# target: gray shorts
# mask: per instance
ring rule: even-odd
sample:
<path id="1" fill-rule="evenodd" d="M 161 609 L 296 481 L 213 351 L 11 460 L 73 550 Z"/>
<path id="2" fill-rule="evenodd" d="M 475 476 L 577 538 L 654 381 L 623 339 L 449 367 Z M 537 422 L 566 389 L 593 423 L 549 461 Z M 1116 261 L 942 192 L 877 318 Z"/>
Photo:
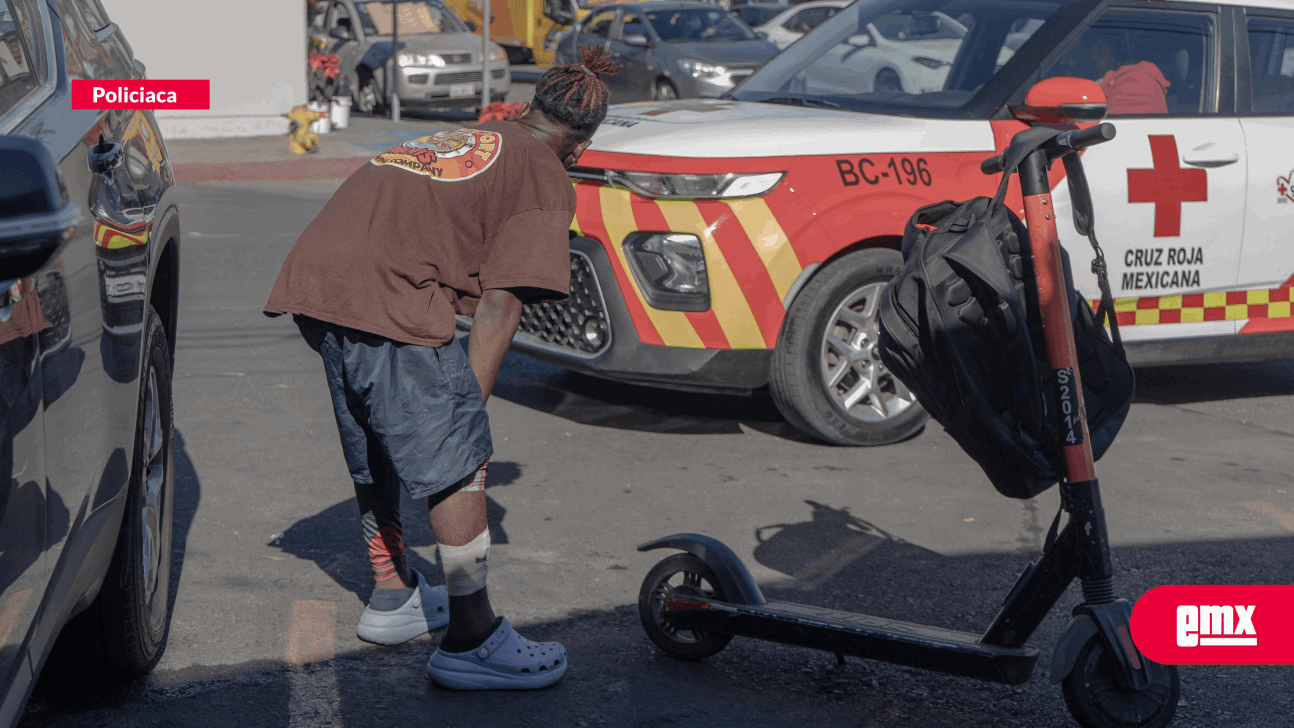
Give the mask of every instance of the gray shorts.
<path id="1" fill-rule="evenodd" d="M 436 348 L 400 343 L 378 336 L 296 314 L 293 318 L 307 342 L 322 358 L 347 464 L 353 479 L 359 483 L 372 483 L 394 477 L 403 483 L 412 498 L 427 497 L 456 484 L 479 469 L 493 454 L 489 423 L 479 384 L 469 365 L 465 347 L 456 340 Z"/>

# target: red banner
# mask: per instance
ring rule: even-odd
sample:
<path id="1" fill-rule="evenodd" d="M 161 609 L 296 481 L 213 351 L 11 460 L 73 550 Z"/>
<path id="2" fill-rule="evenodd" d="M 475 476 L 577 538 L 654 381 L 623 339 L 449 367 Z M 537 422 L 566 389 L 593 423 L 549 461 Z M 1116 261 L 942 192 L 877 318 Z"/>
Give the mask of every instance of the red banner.
<path id="1" fill-rule="evenodd" d="M 71 80 L 71 108 L 75 110 L 91 109 L 209 110 L 210 106 L 210 80 Z"/>
<path id="2" fill-rule="evenodd" d="M 1158 587 L 1145 594 L 1134 606 L 1131 622 L 1132 637 L 1137 648 L 1149 658 L 1162 664 L 1294 664 L 1294 585 L 1173 585 Z"/>

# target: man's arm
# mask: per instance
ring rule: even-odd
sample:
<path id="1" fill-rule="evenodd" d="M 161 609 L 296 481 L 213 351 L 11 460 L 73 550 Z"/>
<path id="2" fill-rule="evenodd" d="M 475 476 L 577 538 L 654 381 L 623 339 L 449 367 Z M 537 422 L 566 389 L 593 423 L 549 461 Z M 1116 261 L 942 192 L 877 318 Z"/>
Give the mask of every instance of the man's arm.
<path id="1" fill-rule="evenodd" d="M 522 301 L 518 296 L 506 289 L 489 289 L 484 292 L 475 312 L 469 346 L 469 363 L 479 382 L 484 400 L 488 400 L 502 362 L 519 324 L 522 310 Z"/>

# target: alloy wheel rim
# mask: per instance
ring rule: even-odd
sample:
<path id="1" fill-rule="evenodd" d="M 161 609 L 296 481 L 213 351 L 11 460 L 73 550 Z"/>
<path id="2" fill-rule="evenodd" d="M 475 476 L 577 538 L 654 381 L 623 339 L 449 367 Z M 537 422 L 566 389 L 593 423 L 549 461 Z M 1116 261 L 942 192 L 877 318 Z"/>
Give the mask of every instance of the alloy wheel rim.
<path id="1" fill-rule="evenodd" d="M 673 87 L 668 84 L 661 84 L 658 88 L 657 94 L 658 100 L 673 100 L 677 98 L 677 96 L 674 91 Z"/>
<path id="2" fill-rule="evenodd" d="M 682 596 L 713 597 L 715 592 L 704 589 L 702 577 L 698 574 L 685 571 L 672 574 L 662 579 L 653 591 L 651 601 L 651 614 L 658 628 L 672 640 L 683 644 L 693 644 L 701 641 L 706 633 L 695 630 L 681 630 L 672 623 L 666 615 L 666 603 L 670 598 Z M 681 574 L 684 582 L 677 586 L 671 586 L 669 580 Z"/>
<path id="3" fill-rule="evenodd" d="M 145 392 L 143 434 L 144 444 L 144 490 L 139 516 L 142 545 L 142 571 L 146 604 L 150 605 L 150 614 L 158 591 L 163 539 L 163 511 L 164 485 L 166 481 L 166 441 L 156 371 L 150 368 Z"/>
<path id="4" fill-rule="evenodd" d="M 879 301 L 886 283 L 871 283 L 858 288 L 845 297 L 830 316 L 820 347 L 820 371 L 824 387 L 834 403 L 851 418 L 868 423 L 882 422 L 899 416 L 915 403 L 916 398 L 897 377 L 885 367 L 879 356 Z"/>

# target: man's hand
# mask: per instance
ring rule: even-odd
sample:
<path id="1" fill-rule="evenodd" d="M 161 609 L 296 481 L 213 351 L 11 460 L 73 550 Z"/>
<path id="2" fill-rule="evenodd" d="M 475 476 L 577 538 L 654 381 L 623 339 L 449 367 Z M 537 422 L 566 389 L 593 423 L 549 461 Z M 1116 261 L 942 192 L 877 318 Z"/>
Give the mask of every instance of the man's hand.
<path id="1" fill-rule="evenodd" d="M 469 347 L 469 363 L 478 380 L 484 400 L 488 400 L 502 362 L 519 324 L 522 308 L 522 300 L 508 289 L 489 289 L 484 292 L 475 312 Z"/>

